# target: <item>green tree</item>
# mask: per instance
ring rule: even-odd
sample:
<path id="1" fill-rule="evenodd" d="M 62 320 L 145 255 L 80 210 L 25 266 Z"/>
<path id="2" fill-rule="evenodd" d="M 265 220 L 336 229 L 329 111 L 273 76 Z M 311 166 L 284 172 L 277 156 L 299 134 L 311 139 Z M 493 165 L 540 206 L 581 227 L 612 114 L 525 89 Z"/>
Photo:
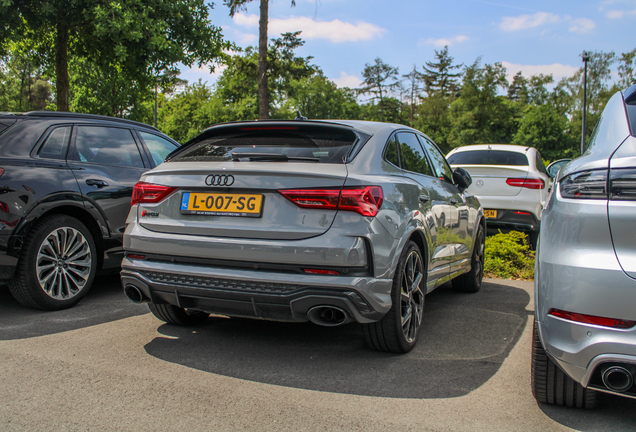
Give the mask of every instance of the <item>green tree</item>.
<path id="1" fill-rule="evenodd" d="M 428 95 L 440 95 L 447 97 L 456 94 L 459 88 L 459 82 L 460 72 L 453 73 L 453 70 L 460 70 L 463 64 L 457 65 L 453 65 L 454 57 L 450 56 L 447 44 L 441 51 L 434 50 L 436 62 L 426 62 L 422 67 L 424 71 L 422 74 L 422 78 L 426 85 L 426 91 Z"/>
<path id="2" fill-rule="evenodd" d="M 0 0 L 0 16 L 6 16 L 16 26 L 10 33 L 4 28 L 0 51 L 5 50 L 7 41 L 30 37 L 44 53 L 45 64 L 55 71 L 57 110 L 68 111 L 70 92 L 69 58 L 89 58 L 101 67 L 115 65 L 128 76 L 147 77 L 157 75 L 159 71 L 173 67 L 179 62 L 189 66 L 195 63 L 202 64 L 217 58 L 225 45 L 222 41 L 220 29 L 212 25 L 208 17 L 209 7 L 201 0 L 175 0 L 168 2 L 161 0 L 125 0 L 114 2 L 87 0 Z"/>
<path id="3" fill-rule="evenodd" d="M 621 90 L 629 87 L 636 84 L 636 76 L 635 72 L 636 60 L 636 48 L 631 51 L 627 53 L 622 53 L 619 59 L 620 64 L 618 68 L 619 79 L 618 86 Z"/>
<path id="4" fill-rule="evenodd" d="M 382 121 L 386 121 L 385 108 L 385 97 L 389 96 L 399 85 L 397 78 L 400 70 L 385 63 L 378 57 L 374 60 L 374 64 L 367 63 L 363 71 L 363 79 L 362 86 L 359 90 L 359 94 L 368 94 L 372 95 L 371 100 L 373 101 L 378 100 Z"/>
<path id="5" fill-rule="evenodd" d="M 576 155 L 575 151 L 576 145 L 572 141 L 568 134 L 568 118 L 554 107 L 548 104 L 540 105 L 528 105 L 523 112 L 523 116 L 519 122 L 519 127 L 512 140 L 512 144 L 536 147 L 544 158 L 554 160 L 566 157 L 572 157 Z"/>
<path id="6" fill-rule="evenodd" d="M 303 116 L 312 119 L 357 119 L 360 115 L 361 109 L 356 99 L 355 92 L 348 88 L 340 89 L 331 81 L 326 78 L 322 73 L 317 73 L 312 76 L 303 78 L 292 82 L 293 94 L 289 102 L 291 106 L 291 111 L 300 111 Z"/>
<path id="7" fill-rule="evenodd" d="M 462 84 L 460 91 L 460 97 L 451 104 L 450 115 L 451 119 L 451 129 L 448 140 L 451 147 L 480 143 L 509 143 L 516 131 L 516 120 L 520 115 L 519 106 L 498 93 L 499 87 L 506 91 L 508 86 L 505 69 L 499 62 L 493 65 L 485 64 L 482 68 L 479 57 L 472 65 L 465 67 Z"/>
<path id="8" fill-rule="evenodd" d="M 268 10 L 269 0 L 260 0 L 259 38 L 257 84 L 258 82 L 258 97 L 259 119 L 268 119 L 270 106 L 269 99 L 268 70 L 268 36 L 267 32 L 268 26 Z M 224 4 L 230 8 L 230 16 L 234 16 L 238 12 L 246 10 L 247 6 L 252 0 L 224 0 Z M 295 0 L 291 0 L 291 6 L 295 7 Z"/>

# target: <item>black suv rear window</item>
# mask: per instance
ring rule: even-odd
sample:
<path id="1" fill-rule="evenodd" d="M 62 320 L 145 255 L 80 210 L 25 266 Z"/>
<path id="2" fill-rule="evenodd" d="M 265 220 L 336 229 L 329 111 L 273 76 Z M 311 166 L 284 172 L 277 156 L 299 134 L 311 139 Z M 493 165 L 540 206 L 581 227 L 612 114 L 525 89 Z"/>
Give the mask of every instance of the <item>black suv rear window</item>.
<path id="1" fill-rule="evenodd" d="M 338 127 L 310 125 L 306 126 L 271 126 L 263 125 L 253 126 L 249 125 L 239 127 L 211 129 L 203 133 L 186 144 L 169 158 L 170 161 L 261 161 L 281 162 L 285 161 L 314 162 L 336 164 L 343 164 L 358 136 L 351 130 Z"/>
<path id="2" fill-rule="evenodd" d="M 473 151 L 465 151 L 452 154 L 448 159 L 449 164 L 454 165 L 500 165 L 523 166 L 527 166 L 529 165 L 527 157 L 525 154 L 514 152 L 499 150 L 477 150 Z"/>

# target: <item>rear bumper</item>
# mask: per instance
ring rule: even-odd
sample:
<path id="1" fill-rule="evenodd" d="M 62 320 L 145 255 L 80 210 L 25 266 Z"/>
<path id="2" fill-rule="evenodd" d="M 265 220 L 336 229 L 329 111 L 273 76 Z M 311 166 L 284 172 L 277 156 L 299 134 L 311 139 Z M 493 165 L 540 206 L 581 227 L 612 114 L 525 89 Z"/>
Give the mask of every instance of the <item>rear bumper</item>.
<path id="1" fill-rule="evenodd" d="M 167 303 L 183 308 L 195 309 L 223 315 L 283 321 L 303 322 L 308 320 L 307 311 L 316 306 L 334 306 L 346 311 L 356 322 L 365 323 L 379 321 L 390 308 L 390 296 L 392 281 L 367 277 L 309 275 L 290 273 L 267 272 L 232 268 L 220 268 L 154 262 L 128 258 L 123 259 L 121 277 L 123 286 L 134 285 L 153 303 Z"/>
<path id="2" fill-rule="evenodd" d="M 486 218 L 487 222 L 489 234 L 495 233 L 499 230 L 508 231 L 514 230 L 524 232 L 538 232 L 540 227 L 540 222 L 534 214 L 519 214 L 514 212 L 527 212 L 527 210 L 509 209 L 497 209 L 497 218 Z M 484 207 L 485 211 L 491 209 L 490 207 Z"/>

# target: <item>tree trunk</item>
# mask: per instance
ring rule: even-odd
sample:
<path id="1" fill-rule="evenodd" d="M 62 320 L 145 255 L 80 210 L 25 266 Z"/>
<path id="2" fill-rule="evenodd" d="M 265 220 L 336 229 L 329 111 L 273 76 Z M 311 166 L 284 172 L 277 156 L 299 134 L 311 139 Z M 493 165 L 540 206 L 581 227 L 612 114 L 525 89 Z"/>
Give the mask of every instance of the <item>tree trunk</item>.
<path id="1" fill-rule="evenodd" d="M 57 111 L 69 111 L 69 90 L 70 84 L 68 72 L 68 52 L 69 30 L 67 25 L 63 16 L 58 18 L 56 41 L 56 91 L 57 95 L 56 99 L 57 107 Z"/>
<path id="2" fill-rule="evenodd" d="M 269 119 L 269 98 L 267 72 L 267 49 L 268 37 L 267 33 L 268 25 L 268 0 L 261 0 L 260 7 L 259 36 L 258 76 L 258 93 L 259 115 L 259 119 Z"/>

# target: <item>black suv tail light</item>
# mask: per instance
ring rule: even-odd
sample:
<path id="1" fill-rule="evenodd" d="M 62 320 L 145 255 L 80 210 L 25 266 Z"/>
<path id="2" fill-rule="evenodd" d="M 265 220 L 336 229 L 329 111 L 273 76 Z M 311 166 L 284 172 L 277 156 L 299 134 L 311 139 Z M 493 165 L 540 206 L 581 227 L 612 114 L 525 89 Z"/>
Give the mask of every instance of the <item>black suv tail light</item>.
<path id="1" fill-rule="evenodd" d="M 560 183 L 560 190 L 562 198 L 579 199 L 608 199 L 607 182 L 607 170 L 592 170 L 575 173 L 567 176 L 562 179 Z"/>

